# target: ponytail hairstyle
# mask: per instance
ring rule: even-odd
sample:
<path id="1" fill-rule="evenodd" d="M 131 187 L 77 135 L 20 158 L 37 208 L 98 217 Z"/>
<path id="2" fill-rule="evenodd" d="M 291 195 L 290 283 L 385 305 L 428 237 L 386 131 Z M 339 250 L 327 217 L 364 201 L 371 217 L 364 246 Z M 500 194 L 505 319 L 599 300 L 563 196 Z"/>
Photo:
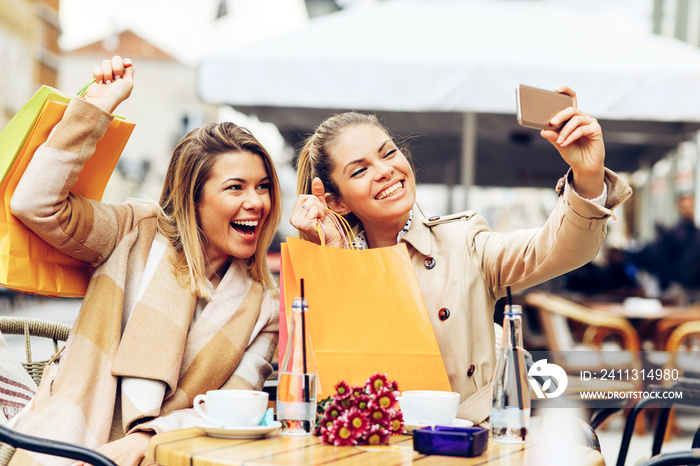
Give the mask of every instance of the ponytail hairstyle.
<path id="1" fill-rule="evenodd" d="M 322 181 L 326 192 L 338 198 L 340 194 L 337 184 L 333 180 L 331 174 L 334 168 L 334 162 L 329 151 L 330 146 L 335 142 L 345 129 L 359 125 L 367 124 L 376 126 L 389 135 L 388 131 L 378 120 L 376 116 L 354 112 L 346 112 L 328 117 L 317 127 L 312 135 L 308 137 L 301 150 L 297 160 L 297 194 L 312 194 L 312 181 L 316 176 Z M 351 226 L 357 225 L 359 221 L 351 212 L 344 216 Z M 305 234 L 300 233 L 301 238 L 308 239 Z"/>
<path id="2" fill-rule="evenodd" d="M 270 156 L 267 151 L 249 131 L 230 122 L 207 124 L 188 133 L 175 148 L 168 167 L 159 203 L 161 210 L 158 217 L 158 229 L 173 245 L 177 253 L 175 264 L 180 279 L 189 284 L 193 293 L 200 297 L 210 298 L 212 291 L 205 274 L 206 258 L 204 250 L 207 240 L 200 226 L 197 211 L 204 185 L 210 177 L 213 165 L 221 155 L 234 152 L 248 152 L 258 156 L 263 160 L 270 182 L 271 209 L 258 239 L 255 252 L 247 261 L 248 271 L 253 280 L 271 287 L 276 286 L 267 264 L 266 255 L 281 218 L 281 193 L 278 178 Z"/>

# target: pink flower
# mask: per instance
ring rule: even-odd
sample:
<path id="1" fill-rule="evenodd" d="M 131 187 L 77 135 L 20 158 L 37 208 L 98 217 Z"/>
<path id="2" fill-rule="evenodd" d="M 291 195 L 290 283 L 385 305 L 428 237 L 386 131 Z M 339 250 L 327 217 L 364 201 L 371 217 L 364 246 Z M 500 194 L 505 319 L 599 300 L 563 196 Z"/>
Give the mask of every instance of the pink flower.
<path id="1" fill-rule="evenodd" d="M 326 410 L 326 414 L 330 416 L 330 417 L 334 419 L 338 417 L 343 413 L 344 409 L 341 405 L 336 402 L 332 402 L 327 408 Z"/>
<path id="2" fill-rule="evenodd" d="M 323 413 L 318 415 L 316 428 L 314 434 L 321 437 L 323 443 L 338 446 L 364 444 L 376 445 L 387 444 L 391 435 L 403 433 L 403 417 L 398 407 L 397 397 L 399 393 L 396 382 L 388 380 L 386 374 L 376 373 L 367 380 L 363 386 L 350 386 L 344 381 L 339 382 L 335 387 L 336 391 L 335 395 L 319 402 L 319 406 Z"/>
<path id="3" fill-rule="evenodd" d="M 366 439 L 366 443 L 369 445 L 380 445 L 388 443 L 388 441 L 392 434 L 392 432 L 378 425 L 374 425 L 367 434 Z"/>
<path id="4" fill-rule="evenodd" d="M 398 434 L 403 433 L 404 429 L 404 424 L 403 415 L 400 410 L 391 410 L 389 417 L 389 428 L 394 434 Z"/>
<path id="5" fill-rule="evenodd" d="M 386 374 L 375 373 L 374 375 L 369 378 L 365 385 L 366 390 L 371 393 L 377 393 L 382 389 L 387 386 L 388 382 Z"/>
<path id="6" fill-rule="evenodd" d="M 368 416 L 355 407 L 354 407 L 347 411 L 347 424 L 350 429 L 356 432 L 364 433 L 369 427 L 369 423 Z"/>
<path id="7" fill-rule="evenodd" d="M 341 381 L 333 388 L 335 388 L 337 395 L 341 396 L 342 397 L 350 395 L 351 391 L 351 389 L 345 381 Z"/>
<path id="8" fill-rule="evenodd" d="M 369 415 L 370 421 L 376 424 L 384 423 L 388 420 L 387 411 L 376 403 L 375 400 L 371 400 L 368 408 L 370 413 Z"/>
<path id="9" fill-rule="evenodd" d="M 398 405 L 397 396 L 396 392 L 391 391 L 387 389 L 383 389 L 376 394 L 375 398 L 377 401 L 378 405 L 385 409 L 396 408 Z"/>
<path id="10" fill-rule="evenodd" d="M 370 397 L 368 395 L 364 394 L 360 394 L 356 399 L 356 401 L 355 405 L 358 409 L 363 410 L 367 410 L 370 401 Z"/>
<path id="11" fill-rule="evenodd" d="M 352 426 L 344 419 L 345 415 L 342 418 L 338 419 L 333 423 L 331 430 L 333 437 L 332 443 L 337 446 L 352 445 L 358 445 L 358 431 L 352 429 Z"/>

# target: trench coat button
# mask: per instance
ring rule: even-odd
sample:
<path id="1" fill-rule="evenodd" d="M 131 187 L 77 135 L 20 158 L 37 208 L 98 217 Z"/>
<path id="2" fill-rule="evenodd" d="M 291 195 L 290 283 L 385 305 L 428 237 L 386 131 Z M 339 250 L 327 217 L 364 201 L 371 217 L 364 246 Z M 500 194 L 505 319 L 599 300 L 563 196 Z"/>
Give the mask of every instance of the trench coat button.
<path id="1" fill-rule="evenodd" d="M 467 375 L 470 377 L 472 376 L 475 370 L 475 364 L 474 366 L 473 364 L 469 366 L 467 371 Z"/>
<path id="2" fill-rule="evenodd" d="M 448 319 L 450 315 L 450 312 L 448 308 L 441 308 L 438 313 L 438 316 L 441 321 L 444 321 Z"/>
<path id="3" fill-rule="evenodd" d="M 429 270 L 434 268 L 436 264 L 436 260 L 432 257 L 427 257 L 424 261 L 424 266 Z"/>
<path id="4" fill-rule="evenodd" d="M 430 221 L 435 221 L 441 218 L 439 217 L 441 216 L 433 216 L 428 219 Z"/>

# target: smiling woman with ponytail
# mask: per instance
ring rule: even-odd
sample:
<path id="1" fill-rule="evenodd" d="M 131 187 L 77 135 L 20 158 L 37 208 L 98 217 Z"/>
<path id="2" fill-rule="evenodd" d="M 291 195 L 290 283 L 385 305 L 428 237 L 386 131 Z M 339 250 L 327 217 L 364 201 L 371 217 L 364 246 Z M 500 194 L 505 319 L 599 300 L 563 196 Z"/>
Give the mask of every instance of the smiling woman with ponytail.
<path id="1" fill-rule="evenodd" d="M 566 122 L 561 131 L 545 130 L 540 134 L 551 143 L 570 166 L 570 171 L 558 182 L 559 201 L 543 228 L 505 233 L 493 232 L 484 218 L 472 211 L 443 216 L 426 216 L 416 203 L 416 182 L 411 163 L 374 116 L 351 112 L 333 116 L 321 123 L 300 152 L 298 168 L 298 196 L 290 221 L 305 239 L 319 243 L 318 224 L 328 245 L 342 247 L 341 234 L 327 209 L 346 217 L 354 226 L 358 248 L 374 248 L 406 243 L 453 390 L 462 396 L 458 417 L 480 423 L 488 418 L 490 406 L 490 383 L 495 363 L 495 338 L 493 314 L 496 301 L 505 295 L 509 286 L 516 292 L 538 284 L 581 266 L 594 258 L 604 239 L 607 220 L 615 208 L 631 195 L 631 189 L 614 173 L 604 168 L 604 148 L 601 128 L 597 121 L 573 106 L 557 114 L 550 123 Z M 576 97 L 571 89 L 563 87 L 559 91 Z"/>

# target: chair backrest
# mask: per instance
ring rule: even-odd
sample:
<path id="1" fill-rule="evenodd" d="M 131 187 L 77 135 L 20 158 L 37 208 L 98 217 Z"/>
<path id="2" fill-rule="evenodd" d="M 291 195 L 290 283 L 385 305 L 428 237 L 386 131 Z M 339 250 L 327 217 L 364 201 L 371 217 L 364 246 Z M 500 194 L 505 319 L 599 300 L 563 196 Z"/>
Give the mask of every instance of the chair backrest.
<path id="1" fill-rule="evenodd" d="M 686 351 L 683 345 L 694 339 L 696 340 L 700 339 L 700 321 L 695 321 L 691 322 L 685 322 L 672 331 L 667 340 L 665 349 L 669 355 L 669 359 L 665 365 L 666 370 L 681 369 L 683 375 L 689 372 L 684 368 L 691 368 L 695 371 L 700 367 L 697 355 L 696 342 L 691 351 Z M 692 378 L 696 378 L 696 374 L 693 374 Z"/>
<path id="2" fill-rule="evenodd" d="M 583 336 L 583 345 L 600 346 L 607 335 L 613 334 L 621 338 L 621 345 L 625 350 L 634 351 L 641 351 L 640 337 L 634 327 L 624 318 L 593 310 L 567 299 L 545 292 L 536 291 L 526 294 L 524 298 L 526 304 L 531 305 L 539 310 L 542 318 L 543 329 L 549 340 L 560 347 L 549 348 L 554 351 L 562 351 L 572 349 L 564 347 L 567 343 L 562 343 L 562 333 L 564 329 L 560 323 L 556 324 L 556 320 L 553 316 L 560 316 L 573 321 L 579 322 L 588 326 Z M 570 331 L 566 339 L 571 337 Z"/>
<path id="3" fill-rule="evenodd" d="M 691 322 L 686 322 L 678 326 L 669 336 L 666 343 L 666 351 L 673 352 L 681 350 L 681 345 L 692 338 L 700 338 L 700 321 L 695 321 Z"/>
<path id="4" fill-rule="evenodd" d="M 17 432 L 4 426 L 0 426 L 0 440 L 6 445 L 25 450 L 35 452 L 81 461 L 97 466 L 118 466 L 114 462 L 102 454 L 88 448 L 82 446 L 60 441 L 40 438 Z"/>
<path id="5" fill-rule="evenodd" d="M 65 342 L 69 336 L 72 326 L 68 324 L 60 323 L 28 318 L 2 316 L 0 319 L 0 333 L 7 335 L 24 335 L 25 339 L 26 362 L 21 363 L 38 386 L 39 385 L 45 366 L 52 360 L 59 360 L 57 355 L 60 351 L 58 341 Z M 47 338 L 53 340 L 54 351 L 51 358 L 35 361 L 32 358 L 32 350 L 31 337 Z"/>
<path id="6" fill-rule="evenodd" d="M 21 363 L 25 370 L 38 386 L 41 380 L 44 369 L 48 363 L 59 359 L 62 348 L 59 348 L 58 342 L 64 342 L 68 339 L 72 326 L 68 324 L 47 321 L 36 319 L 17 317 L 0 316 L 0 332 L 4 335 L 23 335 L 25 342 L 25 355 L 26 361 Z M 20 434 L 0 426 L 2 431 L 0 437 L 0 466 L 7 465 L 13 456 L 18 441 L 24 445 L 33 445 L 32 440 L 28 444 L 24 443 L 26 439 Z M 53 352 L 51 358 L 34 361 L 32 357 L 32 337 L 52 339 L 53 343 Z M 97 462 L 93 464 L 108 464 Z"/>

